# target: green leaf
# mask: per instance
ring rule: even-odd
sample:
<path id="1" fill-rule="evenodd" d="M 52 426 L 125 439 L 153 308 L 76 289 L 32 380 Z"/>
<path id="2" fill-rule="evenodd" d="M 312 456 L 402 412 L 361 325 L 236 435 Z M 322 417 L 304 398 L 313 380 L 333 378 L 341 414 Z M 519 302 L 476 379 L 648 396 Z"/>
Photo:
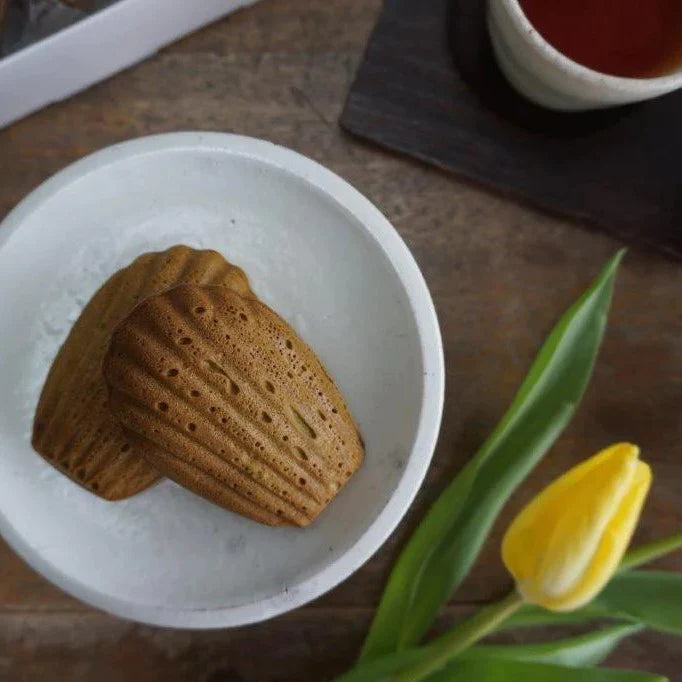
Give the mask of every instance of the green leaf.
<path id="1" fill-rule="evenodd" d="M 509 645 L 481 645 L 473 647 L 461 655 L 464 659 L 500 659 L 559 665 L 570 667 L 585 667 L 598 665 L 614 650 L 623 639 L 643 629 L 641 624 L 622 624 L 597 630 L 575 637 L 539 644 Z"/>
<path id="2" fill-rule="evenodd" d="M 348 672 L 335 679 L 334 682 L 393 682 L 395 674 L 416 664 L 428 658 L 433 648 L 430 644 L 422 647 L 404 650 L 372 659 L 366 662 L 362 662 Z"/>
<path id="3" fill-rule="evenodd" d="M 590 378 L 605 327 L 617 269 L 624 252 L 620 251 L 607 263 L 599 277 L 562 317 L 544 344 L 509 409 L 486 442 L 437 500 L 408 543 L 394 567 L 361 655 L 362 661 L 416 644 L 431 625 L 436 614 L 470 570 L 500 510 L 511 494 L 559 436 L 571 418 Z"/>
<path id="4" fill-rule="evenodd" d="M 626 624 L 606 628 L 575 637 L 541 644 L 517 645 L 481 645 L 473 647 L 459 655 L 456 660 L 487 660 L 498 659 L 558 665 L 570 667 L 584 667 L 596 665 L 606 658 L 624 638 L 641 630 L 642 626 L 635 624 Z M 435 647 L 430 644 L 425 646 L 401 651 L 366 662 L 337 679 L 337 682 L 378 682 L 385 679 L 389 680 L 397 673 L 413 666 L 429 658 L 435 651 Z"/>
<path id="5" fill-rule="evenodd" d="M 587 622 L 603 618 L 637 622 L 650 628 L 682 636 L 682 573 L 655 571 L 626 571 L 613 577 L 607 586 L 588 606 L 571 613 L 554 613 L 537 607 L 525 606 L 504 623 L 504 628 L 525 626 L 552 625 Z"/>
<path id="6" fill-rule="evenodd" d="M 541 645 L 483 646 L 474 647 L 461 655 L 441 671 L 428 677 L 428 682 L 499 682 L 508 681 L 539 682 L 596 682 L 648 682 L 661 681 L 666 678 L 646 673 L 591 668 L 604 659 L 623 639 L 639 630 L 639 626 L 626 625 L 609 628 L 582 636 Z M 398 652 L 361 664 L 334 682 L 393 682 L 396 674 L 420 662 L 429 655 L 430 645 Z"/>
<path id="7" fill-rule="evenodd" d="M 618 570 L 620 572 L 632 569 L 664 556 L 675 551 L 682 549 L 682 533 L 678 533 L 632 549 L 627 552 L 620 565 Z"/>
<path id="8" fill-rule="evenodd" d="M 675 634 L 682 635 L 682 573 L 655 571 L 630 571 L 615 576 L 596 599 L 594 604 L 596 608 L 609 617 L 633 619 L 653 629 Z"/>
<path id="9" fill-rule="evenodd" d="M 458 660 L 442 671 L 428 678 L 428 682 L 666 682 L 667 678 L 651 673 L 603 668 L 573 668 L 551 665 L 492 659 L 490 660 Z"/>
<path id="10" fill-rule="evenodd" d="M 596 607 L 594 602 L 574 612 L 554 612 L 532 605 L 526 605 L 504 622 L 502 629 L 506 630 L 511 628 L 556 625 L 568 625 L 589 622 L 610 617 Z M 616 620 L 624 620 L 622 618 Z M 626 618 L 625 620 L 632 621 Z"/>

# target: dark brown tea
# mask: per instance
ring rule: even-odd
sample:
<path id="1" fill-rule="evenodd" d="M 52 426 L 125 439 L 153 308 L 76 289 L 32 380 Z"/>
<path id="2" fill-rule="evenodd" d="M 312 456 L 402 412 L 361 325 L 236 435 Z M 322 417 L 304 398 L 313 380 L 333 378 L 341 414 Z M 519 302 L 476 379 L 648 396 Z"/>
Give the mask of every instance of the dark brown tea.
<path id="1" fill-rule="evenodd" d="M 682 65 L 682 0 L 520 0 L 520 4 L 529 20 L 542 36 L 558 50 L 571 59 L 594 70 L 611 75 L 638 78 L 654 77 L 670 73 Z"/>

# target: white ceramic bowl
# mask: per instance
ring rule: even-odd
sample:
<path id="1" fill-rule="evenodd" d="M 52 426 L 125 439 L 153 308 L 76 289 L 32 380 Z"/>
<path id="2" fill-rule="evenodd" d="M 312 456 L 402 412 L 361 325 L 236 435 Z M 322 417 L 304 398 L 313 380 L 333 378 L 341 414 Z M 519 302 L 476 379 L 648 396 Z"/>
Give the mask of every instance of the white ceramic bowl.
<path id="1" fill-rule="evenodd" d="M 571 111 L 603 108 L 631 103 L 657 97 L 682 87 L 682 69 L 669 75 L 646 79 L 625 78 L 608 75 L 592 70 L 571 60 L 553 47 L 532 25 L 520 7 L 518 0 L 488 0 L 488 26 L 496 58 L 501 69 L 514 88 L 529 99 L 549 109 Z"/>
<path id="2" fill-rule="evenodd" d="M 440 425 L 444 383 L 442 347 L 434 307 L 417 265 L 395 230 L 373 205 L 339 177 L 299 154 L 263 141 L 215 133 L 180 133 L 133 140 L 93 154 L 54 176 L 25 199 L 0 225 L 0 490 L 0 530 L 7 541 L 33 567 L 72 595 L 117 615 L 149 623 L 190 628 L 225 627 L 262 620 L 301 605 L 330 589 L 362 565 L 388 537 L 414 498 L 430 462 Z M 105 278 L 140 253 L 178 243 L 214 248 L 246 270 L 258 295 L 287 318 L 318 353 L 346 396 L 367 443 L 365 464 L 313 526 L 304 530 L 268 528 L 211 505 L 167 480 L 119 504 L 104 502 L 65 479 L 32 451 L 29 442 L 33 410 L 50 362 L 80 309 Z"/>

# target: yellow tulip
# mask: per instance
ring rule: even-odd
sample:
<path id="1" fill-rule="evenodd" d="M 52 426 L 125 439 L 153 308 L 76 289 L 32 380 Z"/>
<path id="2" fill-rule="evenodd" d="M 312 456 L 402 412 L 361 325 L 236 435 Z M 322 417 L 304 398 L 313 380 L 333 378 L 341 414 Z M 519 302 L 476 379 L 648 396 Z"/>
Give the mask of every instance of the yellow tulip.
<path id="1" fill-rule="evenodd" d="M 639 448 L 632 444 L 620 443 L 603 450 L 575 467 L 550 484 L 520 512 L 507 531 L 502 544 L 502 559 L 516 581 L 518 590 L 525 601 L 556 611 L 570 611 L 585 605 L 604 587 L 616 570 L 626 550 L 638 520 L 651 483 L 651 471 L 648 465 L 639 460 Z"/>

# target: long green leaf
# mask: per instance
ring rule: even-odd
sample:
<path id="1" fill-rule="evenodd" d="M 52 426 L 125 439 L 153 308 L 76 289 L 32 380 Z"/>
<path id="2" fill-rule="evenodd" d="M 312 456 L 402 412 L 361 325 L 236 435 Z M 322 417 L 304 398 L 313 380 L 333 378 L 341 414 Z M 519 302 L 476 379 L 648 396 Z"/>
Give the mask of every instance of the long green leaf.
<path id="1" fill-rule="evenodd" d="M 393 682 L 395 674 L 414 665 L 419 663 L 429 656 L 432 647 L 427 645 L 422 647 L 403 650 L 379 657 L 360 663 L 348 672 L 335 679 L 334 682 Z"/>
<path id="2" fill-rule="evenodd" d="M 504 627 L 509 627 L 558 625 L 593 621 L 597 619 L 613 619 L 639 623 L 650 628 L 682 636 L 682 574 L 673 572 L 651 571 L 633 571 L 617 574 L 597 598 L 584 608 L 571 613 L 555 613 L 536 607 L 526 606 L 505 622 Z"/>
<path id="3" fill-rule="evenodd" d="M 551 446 L 570 420 L 590 378 L 605 326 L 617 269 L 624 252 L 620 251 L 608 262 L 595 282 L 562 317 L 544 344 L 509 409 L 484 445 L 438 499 L 408 543 L 393 570 L 361 655 L 362 661 L 411 646 L 418 642 L 432 623 L 437 612 L 470 570 L 502 506 L 528 473 Z"/>
<path id="4" fill-rule="evenodd" d="M 653 629 L 679 635 L 682 635 L 682 573 L 657 571 L 628 571 L 614 577 L 595 601 L 595 607 L 611 617 L 631 618 Z"/>
<path id="5" fill-rule="evenodd" d="M 588 667 L 598 665 L 614 650 L 623 639 L 642 630 L 644 626 L 637 624 L 621 624 L 597 630 L 575 637 L 538 644 L 510 645 L 481 645 L 473 647 L 461 656 L 466 659 L 501 659 L 558 665 L 570 667 Z"/>
<path id="6" fill-rule="evenodd" d="M 458 656 L 456 660 L 485 660 L 498 659 L 557 665 L 572 667 L 586 667 L 596 665 L 606 658 L 624 638 L 641 630 L 643 626 L 636 624 L 623 624 L 594 631 L 583 635 L 547 643 L 522 645 L 481 645 L 473 647 Z M 354 669 L 339 678 L 336 682 L 378 682 L 382 680 L 390 680 L 394 674 L 411 667 L 429 658 L 433 649 L 433 644 L 401 651 L 360 664 Z"/>
<path id="7" fill-rule="evenodd" d="M 458 661 L 439 673 L 428 678 L 428 682 L 666 682 L 667 678 L 651 673 L 603 668 L 575 668 L 522 662 L 491 659 L 493 660 L 468 660 Z"/>
<path id="8" fill-rule="evenodd" d="M 619 572 L 629 570 L 650 562 L 676 551 L 682 549 L 682 533 L 677 533 L 647 544 L 630 549 L 626 554 L 619 567 Z"/>
<path id="9" fill-rule="evenodd" d="M 542 608 L 530 605 L 524 606 L 515 614 L 505 621 L 501 629 L 507 630 L 513 628 L 558 625 L 556 626 L 587 623 L 606 618 L 612 618 L 609 614 L 605 613 L 593 602 L 587 606 L 573 612 L 552 612 Z M 631 618 L 624 618 L 620 616 L 615 619 L 632 622 L 636 622 Z"/>

